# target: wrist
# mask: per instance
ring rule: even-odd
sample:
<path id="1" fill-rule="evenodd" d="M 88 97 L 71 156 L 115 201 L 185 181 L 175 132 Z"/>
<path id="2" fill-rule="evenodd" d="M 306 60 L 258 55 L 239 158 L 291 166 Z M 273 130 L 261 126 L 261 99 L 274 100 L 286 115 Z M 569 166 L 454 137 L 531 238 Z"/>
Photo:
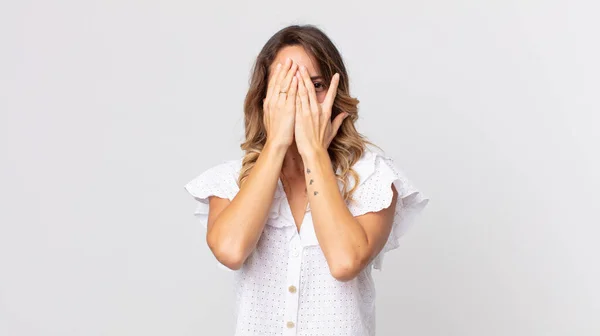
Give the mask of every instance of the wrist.
<path id="1" fill-rule="evenodd" d="M 281 143 L 274 142 L 267 140 L 263 148 L 263 151 L 267 151 L 274 152 L 278 154 L 282 154 L 282 155 L 286 153 L 289 146 L 289 145 Z"/>
<path id="2" fill-rule="evenodd" d="M 328 154 L 327 150 L 321 147 L 313 147 L 301 152 L 300 154 L 304 162 L 310 161 L 317 160 L 322 156 L 328 156 Z"/>

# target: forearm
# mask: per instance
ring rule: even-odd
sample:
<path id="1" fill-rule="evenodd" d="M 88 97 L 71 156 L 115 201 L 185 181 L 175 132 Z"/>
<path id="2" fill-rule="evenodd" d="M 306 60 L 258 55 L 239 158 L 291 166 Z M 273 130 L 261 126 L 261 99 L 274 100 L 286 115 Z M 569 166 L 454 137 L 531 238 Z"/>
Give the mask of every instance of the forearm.
<path id="1" fill-rule="evenodd" d="M 362 268 L 368 258 L 368 240 L 365 232 L 359 223 L 349 211 L 338 188 L 336 177 L 331 165 L 331 161 L 326 150 L 315 150 L 303 156 L 308 194 L 316 236 L 330 268 L 332 275 L 341 278 L 348 274 L 353 274 Z"/>
<path id="2" fill-rule="evenodd" d="M 244 184 L 228 206 L 221 212 L 208 232 L 209 245 L 213 246 L 215 251 L 223 251 L 232 257 L 228 259 L 238 260 L 238 264 L 243 263 L 256 246 L 265 225 L 279 177 L 286 149 L 280 146 L 268 144 L 264 148 L 247 178 Z"/>

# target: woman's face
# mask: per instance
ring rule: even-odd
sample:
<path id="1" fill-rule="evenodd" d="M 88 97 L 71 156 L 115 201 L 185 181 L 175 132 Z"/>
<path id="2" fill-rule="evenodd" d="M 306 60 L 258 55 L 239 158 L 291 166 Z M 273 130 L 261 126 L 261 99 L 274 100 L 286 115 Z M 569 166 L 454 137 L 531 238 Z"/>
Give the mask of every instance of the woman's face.
<path id="1" fill-rule="evenodd" d="M 327 90 L 327 86 L 322 77 L 317 64 L 314 60 L 314 58 L 309 55 L 302 46 L 297 45 L 293 46 L 289 46 L 285 47 L 279 51 L 274 61 L 270 66 L 269 74 L 273 75 L 276 64 L 279 63 L 284 64 L 286 59 L 290 57 L 292 61 L 298 64 L 298 70 L 303 64 L 307 69 L 308 73 L 312 80 L 318 102 L 322 103 L 325 98 Z"/>

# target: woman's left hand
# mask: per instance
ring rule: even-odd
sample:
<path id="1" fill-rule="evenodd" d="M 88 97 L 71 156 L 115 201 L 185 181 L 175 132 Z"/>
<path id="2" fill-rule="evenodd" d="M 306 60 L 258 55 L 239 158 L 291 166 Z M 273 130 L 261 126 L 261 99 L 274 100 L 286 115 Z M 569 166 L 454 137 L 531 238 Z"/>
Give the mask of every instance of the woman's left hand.
<path id="1" fill-rule="evenodd" d="M 337 72 L 332 78 L 326 96 L 322 103 L 319 103 L 317 99 L 314 85 L 305 67 L 301 67 L 296 75 L 298 78 L 298 85 L 296 101 L 295 132 L 295 139 L 299 152 L 303 156 L 309 154 L 316 150 L 327 149 L 337 133 L 343 121 L 349 114 L 343 111 L 331 122 L 332 107 L 337 91 L 339 80 L 339 75 Z"/>

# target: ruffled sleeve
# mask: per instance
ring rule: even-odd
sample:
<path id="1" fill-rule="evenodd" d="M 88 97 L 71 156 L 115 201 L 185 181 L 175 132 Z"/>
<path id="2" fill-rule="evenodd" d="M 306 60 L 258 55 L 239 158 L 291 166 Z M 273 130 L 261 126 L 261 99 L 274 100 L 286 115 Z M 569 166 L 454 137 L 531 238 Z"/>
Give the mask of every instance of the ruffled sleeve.
<path id="1" fill-rule="evenodd" d="M 384 254 L 389 251 L 398 248 L 400 238 L 412 225 L 417 216 L 427 204 L 429 200 L 413 185 L 396 165 L 393 159 L 377 152 L 367 151 L 361 159 L 353 167 L 360 177 L 359 184 L 353 196 L 356 202 L 350 202 L 348 206 L 349 210 L 355 217 L 366 213 L 379 211 L 390 206 L 393 196 L 391 185 L 393 182 L 398 194 L 391 232 L 383 249 L 373 261 L 373 268 L 381 270 Z"/>
<path id="2" fill-rule="evenodd" d="M 209 206 L 209 197 L 212 196 L 233 200 L 239 189 L 236 182 L 237 178 L 236 164 L 239 164 L 238 160 L 230 160 L 211 167 L 204 171 L 184 185 L 186 191 L 198 201 L 195 209 L 194 216 L 198 218 L 203 226 L 207 229 Z M 219 267 L 230 271 L 230 269 L 217 261 Z"/>
<path id="3" fill-rule="evenodd" d="M 239 188 L 236 183 L 236 177 L 232 168 L 234 161 L 227 161 L 209 168 L 188 182 L 184 187 L 186 191 L 198 201 L 197 207 L 194 215 L 199 218 L 202 225 L 206 228 L 208 220 L 209 196 L 215 196 L 232 200 L 239 190 Z"/>

